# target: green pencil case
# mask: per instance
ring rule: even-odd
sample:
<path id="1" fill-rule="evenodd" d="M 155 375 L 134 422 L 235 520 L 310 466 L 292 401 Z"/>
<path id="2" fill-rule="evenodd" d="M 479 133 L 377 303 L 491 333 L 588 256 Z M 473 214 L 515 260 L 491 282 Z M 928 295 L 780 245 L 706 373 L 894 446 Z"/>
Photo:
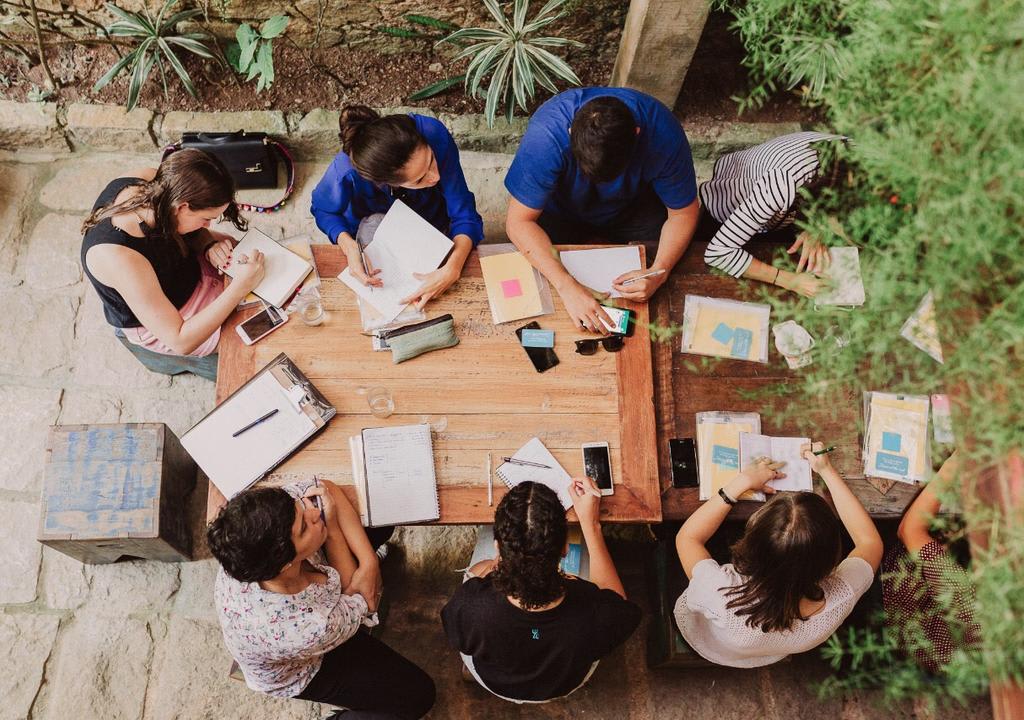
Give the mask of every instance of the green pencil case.
<path id="1" fill-rule="evenodd" d="M 392 351 L 393 363 L 398 364 L 414 358 L 425 353 L 454 346 L 460 342 L 454 332 L 454 320 L 450 313 L 423 322 L 394 329 L 380 336 L 385 341 Z"/>

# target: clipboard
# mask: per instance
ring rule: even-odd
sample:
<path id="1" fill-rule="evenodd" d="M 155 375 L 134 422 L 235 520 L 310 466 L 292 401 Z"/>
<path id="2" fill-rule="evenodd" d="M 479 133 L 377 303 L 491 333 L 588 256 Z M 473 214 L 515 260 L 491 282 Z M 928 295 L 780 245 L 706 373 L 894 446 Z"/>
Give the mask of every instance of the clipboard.
<path id="1" fill-rule="evenodd" d="M 263 478 L 324 428 L 337 411 L 288 357 L 282 352 L 181 437 L 181 444 L 226 498 L 230 498 Z M 232 434 L 269 410 L 277 410 L 270 418 L 233 438 Z"/>

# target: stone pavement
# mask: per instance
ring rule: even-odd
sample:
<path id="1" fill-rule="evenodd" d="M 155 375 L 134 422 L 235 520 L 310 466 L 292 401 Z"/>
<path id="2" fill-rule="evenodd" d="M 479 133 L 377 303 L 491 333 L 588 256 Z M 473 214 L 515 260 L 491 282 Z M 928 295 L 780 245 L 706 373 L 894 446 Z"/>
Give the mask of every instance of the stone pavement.
<path id="1" fill-rule="evenodd" d="M 0 157 L 0 393 L 0 558 L 0 648 L 9 661 L 0 677 L 0 720 L 140 720 L 266 718 L 313 720 L 327 711 L 306 702 L 269 699 L 228 678 L 229 657 L 223 648 L 212 600 L 215 563 L 207 558 L 180 565 L 138 561 L 102 566 L 83 565 L 35 542 L 45 429 L 53 423 L 166 422 L 179 436 L 214 405 L 214 385 L 193 376 L 166 377 L 150 374 L 115 341 L 79 265 L 80 222 L 104 184 L 121 172 L 155 164 L 155 155 L 97 154 Z M 440 688 L 433 718 L 712 718 L 716 720 L 923 717 L 912 709 L 882 710 L 874 694 L 818 702 L 811 685 L 829 672 L 813 654 L 774 668 L 743 671 L 726 669 L 660 673 L 645 670 L 643 630 L 601 665 L 591 683 L 568 702 L 518 708 L 461 682 L 458 657 L 444 645 L 438 614 L 473 546 L 472 528 L 406 528 L 397 535 L 396 549 L 384 567 L 393 608 L 383 638 L 431 672 Z M 501 181 L 510 156 L 468 152 L 462 157 L 491 237 L 502 236 L 505 197 Z M 296 199 L 283 213 L 253 218 L 253 224 L 278 238 L 316 231 L 307 210 L 310 192 L 328 161 L 300 164 Z M 630 591 L 643 602 L 642 547 L 626 541 L 613 544 Z M 198 538 L 202 527 L 206 487 L 199 486 L 189 507 Z M 987 702 L 969 711 L 946 714 L 970 720 L 991 717 Z M 699 167 L 705 177 L 710 163 L 701 159 Z"/>

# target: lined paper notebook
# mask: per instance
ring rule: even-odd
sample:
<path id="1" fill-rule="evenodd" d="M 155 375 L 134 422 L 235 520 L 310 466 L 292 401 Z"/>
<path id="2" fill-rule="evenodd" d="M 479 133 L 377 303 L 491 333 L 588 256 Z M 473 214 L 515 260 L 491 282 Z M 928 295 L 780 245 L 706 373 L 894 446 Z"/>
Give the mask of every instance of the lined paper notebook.
<path id="1" fill-rule="evenodd" d="M 512 456 L 517 459 L 547 465 L 549 469 L 518 465 L 506 462 L 497 467 L 496 473 L 510 490 L 523 482 L 531 481 L 541 483 L 556 492 L 564 508 L 568 509 L 573 504 L 568 488 L 572 478 L 539 439 L 534 437 Z"/>
<path id="2" fill-rule="evenodd" d="M 264 277 L 252 292 L 267 302 L 277 307 L 283 307 L 314 267 L 311 263 L 299 255 L 287 249 L 254 227 L 242 239 L 233 251 L 233 259 L 243 255 L 252 256 L 252 250 L 260 250 L 264 255 Z M 233 279 L 237 268 L 233 261 L 223 271 Z"/>
<path id="3" fill-rule="evenodd" d="M 801 446 L 810 443 L 810 439 L 801 437 L 777 437 L 741 432 L 739 440 L 740 456 L 740 468 L 745 467 L 761 456 L 766 456 L 777 462 L 786 463 L 780 470 L 786 477 L 768 482 L 774 489 L 780 491 L 813 491 L 810 463 L 802 457 Z"/>
<path id="4" fill-rule="evenodd" d="M 350 438 L 350 445 L 354 482 L 360 506 L 360 515 L 365 527 L 376 527 L 434 521 L 440 519 L 440 512 L 430 427 L 425 424 L 363 429 L 360 435 Z"/>

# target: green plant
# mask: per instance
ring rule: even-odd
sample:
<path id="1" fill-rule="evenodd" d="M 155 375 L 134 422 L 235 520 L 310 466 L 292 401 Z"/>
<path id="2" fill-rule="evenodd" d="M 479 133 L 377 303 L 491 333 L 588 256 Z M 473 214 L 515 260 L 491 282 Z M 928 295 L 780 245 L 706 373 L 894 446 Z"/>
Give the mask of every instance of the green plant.
<path id="1" fill-rule="evenodd" d="M 128 38 L 136 47 L 111 67 L 94 85 L 93 92 L 99 91 L 120 73 L 126 71 L 130 76 L 127 104 L 129 111 L 137 104 L 140 92 L 154 66 L 159 69 L 165 97 L 167 92 L 166 62 L 179 78 L 190 95 L 196 98 L 196 91 L 189 75 L 177 53 L 181 50 L 185 50 L 205 59 L 216 59 L 204 42 L 208 36 L 203 33 L 174 34 L 177 23 L 196 17 L 202 11 L 198 9 L 184 10 L 168 16 L 167 12 L 176 4 L 177 0 L 166 0 L 155 17 L 146 9 L 141 13 L 128 12 L 110 3 L 106 4 L 107 9 L 120 19 L 105 29 L 110 36 Z"/>
<path id="2" fill-rule="evenodd" d="M 819 339 L 814 363 L 776 392 L 793 392 L 792 413 L 824 396 L 858 396 L 862 390 L 952 394 L 954 431 L 963 461 L 972 468 L 992 468 L 1022 449 L 1021 419 L 1024 415 L 1024 225 L 1019 198 L 1024 197 L 1024 93 L 1018 92 L 1023 71 L 1021 1 L 949 0 L 939 3 L 896 3 L 885 0 L 727 0 L 746 48 L 752 88 L 745 102 L 756 105 L 780 87 L 797 87 L 804 101 L 818 107 L 830 129 L 854 139 L 844 156 L 852 171 L 840 186 L 806 199 L 804 227 L 829 239 L 827 216 L 837 216 L 851 241 L 860 247 L 867 303 L 852 313 L 814 307 L 814 302 L 765 296 L 775 322 L 794 319 Z M 961 476 L 965 524 L 988 548 L 975 544 L 970 574 L 977 591 L 976 615 L 984 644 L 976 653 L 959 653 L 938 678 L 906 671 L 888 638 L 854 635 L 838 638 L 829 650 L 832 658 L 860 659 L 857 673 L 827 683 L 828 692 L 866 686 L 885 687 L 889 700 L 911 696 L 958 701 L 994 682 L 1022 682 L 1024 670 L 1024 530 L 1018 521 L 981 491 L 987 480 L 980 471 Z M 900 338 L 900 327 L 928 290 L 934 290 L 945 361 L 941 365 Z M 848 339 L 843 349 L 820 341 L 829 333 Z"/>
<path id="3" fill-rule="evenodd" d="M 25 97 L 31 102 L 44 102 L 54 96 L 54 90 L 47 88 L 42 88 L 34 84 L 33 84 Z"/>
<path id="4" fill-rule="evenodd" d="M 527 22 L 528 0 L 514 0 L 511 20 L 496 0 L 483 0 L 484 5 L 497 24 L 497 28 L 465 28 L 456 31 L 442 41 L 452 43 L 473 42 L 457 54 L 455 59 L 471 58 L 465 74 L 465 88 L 472 97 L 486 97 L 485 114 L 488 124 L 493 126 L 499 107 L 504 107 L 506 119 L 512 121 L 516 106 L 525 111 L 536 95 L 537 84 L 554 94 L 558 92 L 557 81 L 579 86 L 579 78 L 570 66 L 546 48 L 583 47 L 576 41 L 552 36 L 534 37 L 537 32 L 564 17 L 564 0 L 550 0 Z M 490 81 L 485 90 L 482 83 L 488 76 Z"/>
<path id="5" fill-rule="evenodd" d="M 289 22 L 289 17 L 282 15 L 278 15 L 270 18 L 261 25 L 258 32 L 247 23 L 240 24 L 236 32 L 236 41 L 229 44 L 226 51 L 226 56 L 229 63 L 238 73 L 245 74 L 247 82 L 257 77 L 257 93 L 272 86 L 275 79 L 272 40 L 283 33 Z"/>
<path id="6" fill-rule="evenodd" d="M 444 39 L 447 34 L 460 29 L 458 25 L 434 17 L 415 14 L 407 14 L 402 17 L 413 27 L 407 28 L 392 26 L 378 26 L 374 29 L 380 33 L 404 39 L 429 41 L 434 42 Z"/>

